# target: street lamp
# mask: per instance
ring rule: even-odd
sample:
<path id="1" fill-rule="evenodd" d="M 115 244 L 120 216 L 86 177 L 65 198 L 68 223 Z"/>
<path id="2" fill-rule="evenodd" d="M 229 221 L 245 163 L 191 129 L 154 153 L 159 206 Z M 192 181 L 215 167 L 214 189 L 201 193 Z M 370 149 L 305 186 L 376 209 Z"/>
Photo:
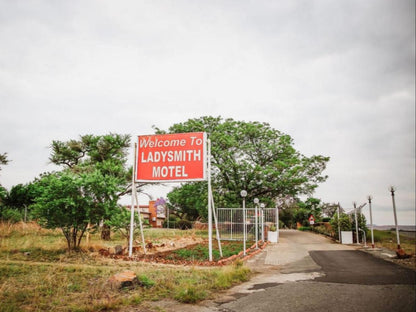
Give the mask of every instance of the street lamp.
<path id="1" fill-rule="evenodd" d="M 372 248 L 374 248 L 374 242 L 373 229 L 372 212 L 372 204 L 371 206 L 372 200 L 372 196 L 370 195 L 368 195 L 369 208 L 370 218 L 371 234 Z"/>
<path id="2" fill-rule="evenodd" d="M 276 228 L 277 242 L 279 242 L 279 199 L 277 199 L 276 202 Z"/>
<path id="3" fill-rule="evenodd" d="M 256 245 L 256 249 L 258 249 L 258 208 L 259 200 L 258 198 L 254 198 L 255 210 L 255 231 Z"/>
<path id="4" fill-rule="evenodd" d="M 245 202 L 245 198 L 247 195 L 247 191 L 243 190 L 240 193 L 240 194 L 243 199 L 243 245 L 244 251 L 243 250 L 244 257 L 246 254 L 246 217 Z"/>
<path id="5" fill-rule="evenodd" d="M 401 249 L 400 243 L 399 230 L 397 220 L 396 210 L 395 199 L 395 189 L 392 185 L 390 188 L 390 192 L 391 192 L 393 206 L 394 218 L 396 230 L 397 242 L 397 248 L 398 250 Z"/>
<path id="6" fill-rule="evenodd" d="M 264 242 L 264 212 L 265 204 L 263 203 L 260 204 L 261 212 L 261 222 L 262 226 L 261 227 L 262 231 L 261 235 L 263 244 Z"/>
<path id="7" fill-rule="evenodd" d="M 338 236 L 339 242 L 343 243 L 342 242 L 341 234 L 340 225 L 340 204 L 338 201 L 337 208 L 337 216 L 338 232 Z"/>
<path id="8" fill-rule="evenodd" d="M 356 202 L 353 202 L 354 208 L 355 219 L 356 231 L 356 243 L 359 244 L 359 233 L 358 226 L 357 213 Z"/>

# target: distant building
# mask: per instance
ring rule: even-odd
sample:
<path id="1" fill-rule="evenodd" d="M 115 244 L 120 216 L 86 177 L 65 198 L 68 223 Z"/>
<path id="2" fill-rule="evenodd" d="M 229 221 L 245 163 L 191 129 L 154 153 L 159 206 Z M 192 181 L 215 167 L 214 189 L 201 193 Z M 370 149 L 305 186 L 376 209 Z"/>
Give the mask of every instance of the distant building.
<path id="1" fill-rule="evenodd" d="M 157 200 L 150 200 L 148 205 L 139 205 L 140 214 L 143 220 L 148 220 L 151 227 L 157 228 L 161 228 L 166 217 L 166 203 L 162 198 Z M 131 205 L 125 205 L 126 209 L 130 210 Z M 137 211 L 137 205 L 134 206 L 135 211 Z"/>

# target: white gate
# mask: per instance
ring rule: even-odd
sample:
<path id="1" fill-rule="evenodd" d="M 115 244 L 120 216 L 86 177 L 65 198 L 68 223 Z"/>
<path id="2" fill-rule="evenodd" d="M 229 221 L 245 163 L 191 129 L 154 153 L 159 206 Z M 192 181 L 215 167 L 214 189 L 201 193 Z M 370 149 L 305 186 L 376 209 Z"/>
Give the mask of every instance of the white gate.
<path id="1" fill-rule="evenodd" d="M 243 240 L 244 238 L 243 208 L 217 208 L 218 227 L 221 240 Z M 266 240 L 268 231 L 272 225 L 276 226 L 276 208 L 267 208 L 261 209 L 257 209 L 258 233 L 259 240 Z M 255 208 L 246 208 L 246 225 L 247 240 L 251 241 L 255 241 L 255 233 L 256 225 Z"/>

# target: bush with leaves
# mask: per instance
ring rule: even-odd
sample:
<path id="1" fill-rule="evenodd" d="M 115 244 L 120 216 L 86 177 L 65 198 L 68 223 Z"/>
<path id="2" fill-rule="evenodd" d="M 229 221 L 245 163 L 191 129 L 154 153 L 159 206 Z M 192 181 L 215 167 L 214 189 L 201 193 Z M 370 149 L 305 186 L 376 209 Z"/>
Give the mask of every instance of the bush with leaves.
<path id="1" fill-rule="evenodd" d="M 117 178 L 107 175 L 103 175 L 101 171 L 97 170 L 80 174 L 75 174 L 69 170 L 45 175 L 36 184 L 38 189 L 39 195 L 35 200 L 33 207 L 35 216 L 43 227 L 53 229 L 60 228 L 65 236 L 69 250 L 78 248 L 89 223 L 97 226 L 101 220 L 110 215 L 117 209 L 117 198 L 116 194 L 120 191 L 120 187 Z M 108 200 L 100 200 L 105 197 Z"/>
<path id="2" fill-rule="evenodd" d="M 112 214 L 110 218 L 104 221 L 104 223 L 112 228 L 112 230 L 118 232 L 123 237 L 127 239 L 127 242 L 129 242 L 130 234 L 131 212 L 123 207 L 118 207 L 118 209 L 114 209 Z M 134 214 L 134 237 L 139 229 L 139 217 L 136 211 Z M 144 225 L 145 221 L 141 224 Z M 148 221 L 146 219 L 147 223 L 148 225 Z"/>

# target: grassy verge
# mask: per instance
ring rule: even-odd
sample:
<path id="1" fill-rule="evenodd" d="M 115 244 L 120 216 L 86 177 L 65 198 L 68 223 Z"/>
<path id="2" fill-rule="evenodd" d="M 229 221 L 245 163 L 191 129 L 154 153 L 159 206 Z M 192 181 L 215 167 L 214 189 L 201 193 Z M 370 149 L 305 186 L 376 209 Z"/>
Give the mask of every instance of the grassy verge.
<path id="1" fill-rule="evenodd" d="M 393 250 L 397 250 L 397 239 L 395 231 L 389 231 L 373 230 L 374 234 L 374 242 L 377 247 L 384 247 Z M 416 232 L 399 232 L 400 238 L 401 248 L 408 254 L 416 255 Z M 371 233 L 370 230 L 367 234 L 367 244 L 371 245 Z"/>
<path id="2" fill-rule="evenodd" d="M 116 310 L 121 307 L 132 306 L 137 307 L 146 302 L 169 298 L 191 303 L 210 297 L 215 291 L 230 288 L 233 284 L 248 280 L 250 271 L 240 263 L 220 268 L 205 268 L 178 266 L 167 266 L 103 258 L 92 252 L 68 253 L 65 248 L 66 244 L 59 231 L 47 231 L 33 224 L 9 226 L 0 223 L 0 311 L 93 311 Z M 108 277 L 125 270 L 130 270 L 136 273 L 143 285 L 129 290 L 112 289 L 108 282 Z M 167 230 L 147 230 L 146 237 L 152 240 L 162 239 L 168 236 L 172 238 L 193 235 L 205 237 L 206 233 L 200 233 L 193 231 Z M 114 234 L 112 241 L 105 243 L 110 245 L 125 244 L 125 239 Z M 104 243 L 98 239 L 98 235 L 91 235 L 90 246 L 99 246 Z M 84 250 L 88 250 L 88 246 L 84 245 Z"/>
<path id="3" fill-rule="evenodd" d="M 197 244 L 187 248 L 175 250 L 169 257 L 172 259 L 180 259 L 190 261 L 203 261 L 209 259 L 209 250 L 207 244 Z M 238 253 L 243 250 L 243 242 L 238 241 L 236 242 L 227 242 L 222 242 L 222 254 L 223 258 L 227 258 Z M 213 261 L 217 261 L 221 259 L 219 249 L 217 244 L 213 244 L 212 257 L 213 255 Z"/>

